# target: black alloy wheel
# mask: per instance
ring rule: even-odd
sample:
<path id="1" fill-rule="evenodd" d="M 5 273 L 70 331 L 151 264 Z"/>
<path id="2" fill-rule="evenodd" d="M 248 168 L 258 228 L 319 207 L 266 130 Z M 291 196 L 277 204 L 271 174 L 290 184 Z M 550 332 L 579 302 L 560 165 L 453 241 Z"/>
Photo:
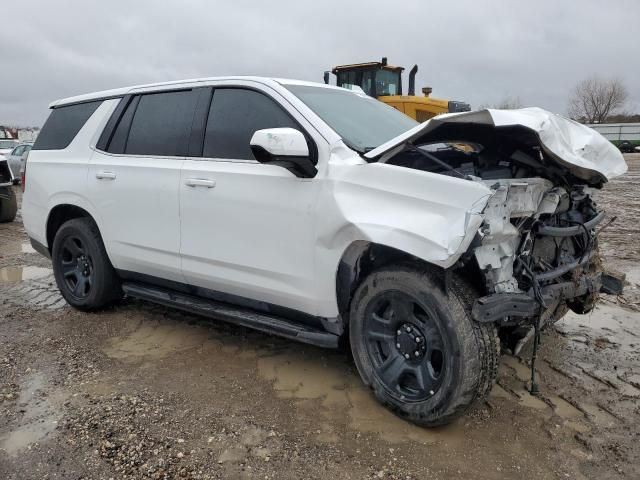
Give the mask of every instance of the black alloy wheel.
<path id="1" fill-rule="evenodd" d="M 456 273 L 451 274 L 447 289 L 437 271 L 411 264 L 385 266 L 369 274 L 358 286 L 351 301 L 349 316 L 349 339 L 355 363 L 363 382 L 370 387 L 378 401 L 398 415 L 420 425 L 433 426 L 446 424 L 463 414 L 476 400 L 488 394 L 496 378 L 499 358 L 499 342 L 495 325 L 476 322 L 471 318 L 471 307 L 479 292 Z"/>
<path id="2" fill-rule="evenodd" d="M 380 293 L 370 304 L 365 319 L 364 331 L 367 341 L 367 349 L 376 375 L 392 396 L 404 401 L 422 401 L 432 396 L 439 390 L 445 373 L 447 352 L 445 341 L 435 320 L 435 313 L 417 299 L 404 292 L 396 291 L 386 291 Z"/>
<path id="3" fill-rule="evenodd" d="M 75 297 L 79 299 L 87 298 L 95 281 L 94 276 L 93 260 L 82 240 L 76 236 L 67 236 L 61 247 L 60 266 L 65 284 L 71 294 Z"/>
<path id="4" fill-rule="evenodd" d="M 92 219 L 85 217 L 71 219 L 65 223 L 56 231 L 51 252 L 54 274 L 57 285 L 62 295 L 69 304 L 78 309 L 87 311 L 99 309 L 122 298 L 121 282 L 107 255 L 98 227 Z"/>

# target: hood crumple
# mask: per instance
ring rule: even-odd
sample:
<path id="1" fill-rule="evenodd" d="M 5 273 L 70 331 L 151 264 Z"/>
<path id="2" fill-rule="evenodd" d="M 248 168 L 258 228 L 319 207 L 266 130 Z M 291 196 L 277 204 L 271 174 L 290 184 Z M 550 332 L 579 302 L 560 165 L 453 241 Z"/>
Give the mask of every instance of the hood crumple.
<path id="1" fill-rule="evenodd" d="M 509 127 L 523 127 L 535 133 L 541 147 L 549 157 L 576 177 L 589 181 L 597 177 L 604 182 L 627 172 L 627 166 L 623 156 L 615 146 L 599 133 L 588 127 L 566 118 L 539 108 L 525 108 L 514 110 L 487 109 L 469 112 L 446 114 L 435 117 L 398 136 L 364 155 L 370 161 L 377 161 L 382 156 L 408 141 L 418 145 L 423 137 L 445 124 L 461 124 L 484 125 L 498 129 Z"/>

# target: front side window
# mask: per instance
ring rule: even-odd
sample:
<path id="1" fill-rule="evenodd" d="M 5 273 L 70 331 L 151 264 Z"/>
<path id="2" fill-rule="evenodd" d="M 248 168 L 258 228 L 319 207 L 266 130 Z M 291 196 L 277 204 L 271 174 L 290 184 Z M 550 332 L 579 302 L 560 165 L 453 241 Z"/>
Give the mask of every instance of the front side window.
<path id="1" fill-rule="evenodd" d="M 233 88 L 218 88 L 214 92 L 207 121 L 204 140 L 203 157 L 213 158 L 255 160 L 250 148 L 250 140 L 256 130 L 271 128 L 289 127 L 299 129 L 294 120 L 275 101 L 263 94 L 252 90 Z"/>
<path id="2" fill-rule="evenodd" d="M 285 85 L 285 87 L 295 95 L 304 103 L 341 137 L 347 146 L 360 153 L 364 153 L 375 148 L 418 125 L 416 121 L 395 109 L 377 100 L 363 95 L 340 89 L 301 85 Z"/>
<path id="3" fill-rule="evenodd" d="M 174 156 L 183 154 L 187 144 L 194 113 L 197 97 L 193 90 L 140 95 L 137 106 L 133 114 L 123 153 L 137 155 Z M 113 138 L 116 139 L 118 133 L 117 128 Z M 128 110 L 123 117 L 123 121 L 127 115 Z M 121 120 L 121 124 L 125 123 Z"/>
<path id="4" fill-rule="evenodd" d="M 23 154 L 25 149 L 25 147 L 24 146 L 21 146 L 17 147 L 12 151 L 10 155 L 13 156 L 19 156 Z"/>

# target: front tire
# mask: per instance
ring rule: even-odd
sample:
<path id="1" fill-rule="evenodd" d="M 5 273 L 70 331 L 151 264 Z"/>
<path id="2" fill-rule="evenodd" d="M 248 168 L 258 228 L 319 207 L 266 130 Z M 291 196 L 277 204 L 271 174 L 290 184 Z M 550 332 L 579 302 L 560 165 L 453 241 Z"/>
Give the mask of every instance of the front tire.
<path id="1" fill-rule="evenodd" d="M 56 233 L 53 244 L 52 253 L 53 270 L 57 285 L 62 295 L 71 306 L 84 311 L 96 310 L 106 306 L 122 297 L 121 283 L 108 257 L 97 226 L 91 218 L 77 218 L 65 222 Z"/>
<path id="2" fill-rule="evenodd" d="M 357 290 L 352 301 L 350 316 L 350 341 L 356 365 L 363 380 L 382 404 L 400 416 L 420 425 L 431 427 L 449 423 L 464 413 L 474 401 L 488 394 L 496 378 L 499 359 L 499 344 L 495 325 L 475 322 L 471 317 L 470 312 L 473 300 L 478 297 L 475 290 L 456 275 L 452 276 L 450 289 L 447 295 L 428 272 L 409 266 L 380 269 L 367 277 Z"/>

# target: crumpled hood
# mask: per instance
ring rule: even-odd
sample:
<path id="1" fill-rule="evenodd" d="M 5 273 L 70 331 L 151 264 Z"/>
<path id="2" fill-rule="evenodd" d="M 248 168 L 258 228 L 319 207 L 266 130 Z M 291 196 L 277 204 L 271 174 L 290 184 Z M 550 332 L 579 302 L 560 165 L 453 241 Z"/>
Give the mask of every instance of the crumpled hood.
<path id="1" fill-rule="evenodd" d="M 627 172 L 627 166 L 621 153 L 616 147 L 599 133 L 588 127 L 566 118 L 539 108 L 524 108 L 515 110 L 507 110 L 487 109 L 469 112 L 446 114 L 435 117 L 394 138 L 373 150 L 365 154 L 366 158 L 373 161 L 407 141 L 420 145 L 420 138 L 448 123 L 489 125 L 495 128 L 521 126 L 534 132 L 539 140 L 541 148 L 560 165 L 577 177 L 588 180 L 599 176 L 604 182 Z"/>

